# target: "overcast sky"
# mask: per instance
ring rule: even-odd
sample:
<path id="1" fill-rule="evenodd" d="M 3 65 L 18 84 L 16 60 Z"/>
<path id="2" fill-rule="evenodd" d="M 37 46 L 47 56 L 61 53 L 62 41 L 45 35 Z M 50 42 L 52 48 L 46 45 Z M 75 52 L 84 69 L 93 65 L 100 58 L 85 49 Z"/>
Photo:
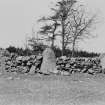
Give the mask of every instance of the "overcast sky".
<path id="1" fill-rule="evenodd" d="M 42 16 L 48 15 L 50 12 L 50 8 L 53 4 L 52 1 L 54 2 L 55 0 L 0 0 L 0 47 L 4 47 L 5 48 L 9 46 L 9 45 L 13 45 L 17 47 L 23 47 L 25 42 L 25 39 L 26 35 L 31 36 L 32 25 L 33 27 L 33 24 L 36 31 L 38 30 L 38 25 L 37 20 Z M 100 23 L 97 29 L 94 33 L 98 35 L 99 36 L 93 39 L 84 41 L 84 42 L 79 44 L 80 49 L 82 49 L 90 51 L 101 52 L 105 52 L 105 0 L 80 0 L 90 11 L 94 13 L 96 12 L 99 14 L 100 18 Z"/>

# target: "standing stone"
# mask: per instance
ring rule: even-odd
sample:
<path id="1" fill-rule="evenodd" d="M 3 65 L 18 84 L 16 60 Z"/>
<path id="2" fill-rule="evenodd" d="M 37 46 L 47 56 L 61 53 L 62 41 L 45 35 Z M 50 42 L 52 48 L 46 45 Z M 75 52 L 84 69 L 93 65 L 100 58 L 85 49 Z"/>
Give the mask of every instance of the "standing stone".
<path id="1" fill-rule="evenodd" d="M 43 56 L 43 60 L 41 66 L 40 72 L 42 72 L 44 74 L 57 73 L 58 72 L 56 66 L 56 58 L 54 52 L 51 48 L 46 48 L 42 55 Z"/>
<path id="2" fill-rule="evenodd" d="M 35 74 L 35 69 L 37 68 L 33 65 L 30 69 L 29 74 Z"/>

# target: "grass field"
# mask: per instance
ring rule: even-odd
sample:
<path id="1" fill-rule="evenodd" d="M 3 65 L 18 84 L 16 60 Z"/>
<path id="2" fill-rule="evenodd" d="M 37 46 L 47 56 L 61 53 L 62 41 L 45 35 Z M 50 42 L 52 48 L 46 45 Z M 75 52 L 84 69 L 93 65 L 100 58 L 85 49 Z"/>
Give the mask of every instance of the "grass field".
<path id="1" fill-rule="evenodd" d="M 101 74 L 95 75 L 95 76 L 87 74 L 73 74 L 70 76 L 58 76 L 52 75 L 48 76 L 38 75 L 27 75 L 5 74 L 1 74 L 0 77 L 0 105 L 105 105 L 105 75 Z M 14 78 L 11 78 L 12 77 Z"/>

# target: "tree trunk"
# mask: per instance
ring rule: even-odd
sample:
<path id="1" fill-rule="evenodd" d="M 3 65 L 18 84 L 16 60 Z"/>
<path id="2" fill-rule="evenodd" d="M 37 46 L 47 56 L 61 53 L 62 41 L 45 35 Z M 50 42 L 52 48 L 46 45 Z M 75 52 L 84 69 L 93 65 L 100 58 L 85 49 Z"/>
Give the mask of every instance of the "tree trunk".
<path id="1" fill-rule="evenodd" d="M 75 53 L 74 55 L 75 51 L 75 39 L 73 42 L 72 49 L 72 53 L 71 57 L 74 57 Z"/>
<path id="2" fill-rule="evenodd" d="M 64 21 L 62 19 L 62 57 L 64 54 L 65 49 L 64 46 L 64 38 L 65 32 L 64 25 Z"/>
<path id="3" fill-rule="evenodd" d="M 53 31 L 52 35 L 53 33 L 52 40 L 51 47 L 53 50 L 54 46 L 55 34 L 55 33 L 57 26 L 56 24 L 58 23 L 55 23 Z"/>
<path id="4" fill-rule="evenodd" d="M 53 50 L 54 46 L 54 38 L 52 40 L 51 47 Z"/>

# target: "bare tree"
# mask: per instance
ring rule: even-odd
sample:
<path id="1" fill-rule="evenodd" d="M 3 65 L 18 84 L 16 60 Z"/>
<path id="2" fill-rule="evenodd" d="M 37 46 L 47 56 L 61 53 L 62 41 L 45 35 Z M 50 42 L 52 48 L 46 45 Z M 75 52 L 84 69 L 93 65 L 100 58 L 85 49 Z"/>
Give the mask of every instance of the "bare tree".
<path id="1" fill-rule="evenodd" d="M 36 33 L 34 29 L 34 25 L 33 23 L 32 31 L 31 35 L 32 33 L 31 37 L 27 37 L 27 46 L 31 47 L 33 51 L 38 52 L 42 51 L 43 49 L 44 47 L 45 49 L 45 46 L 42 42 L 43 39 L 39 36 L 38 32 Z"/>
<path id="2" fill-rule="evenodd" d="M 94 37 L 94 36 L 92 33 L 91 35 L 92 27 L 95 23 L 96 17 L 96 15 L 91 16 L 87 16 L 85 11 L 84 10 L 80 8 L 82 10 L 77 9 L 73 10 L 75 9 L 72 9 L 71 14 L 69 17 L 69 21 L 70 19 L 67 30 L 68 32 L 68 36 L 70 36 L 70 39 L 72 43 L 72 56 L 74 56 L 75 46 L 78 41 L 83 40 L 87 38 Z"/>

